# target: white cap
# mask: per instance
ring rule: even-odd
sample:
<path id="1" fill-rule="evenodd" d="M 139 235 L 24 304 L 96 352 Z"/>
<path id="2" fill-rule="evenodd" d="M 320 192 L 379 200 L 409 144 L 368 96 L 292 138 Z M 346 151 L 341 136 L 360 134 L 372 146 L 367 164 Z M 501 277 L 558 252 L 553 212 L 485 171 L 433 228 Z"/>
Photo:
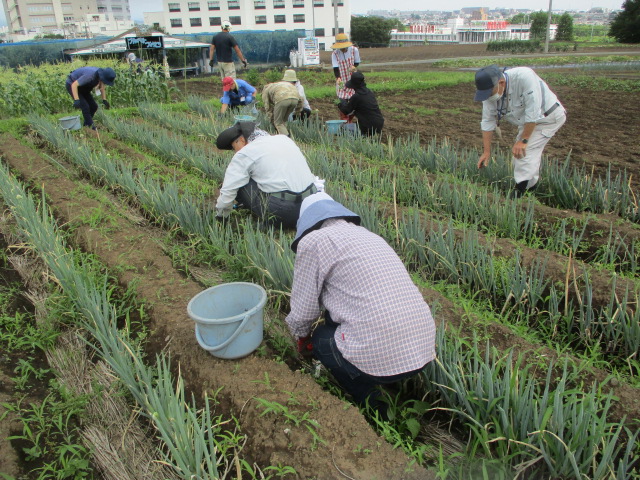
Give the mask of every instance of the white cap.
<path id="1" fill-rule="evenodd" d="M 226 30 L 230 30 L 231 29 L 231 25 L 230 21 L 226 20 L 224 20 L 223 22 L 222 20 L 221 28 Z"/>
<path id="2" fill-rule="evenodd" d="M 315 203 L 319 201 L 326 200 L 333 200 L 331 196 L 323 192 L 317 192 L 317 193 L 310 195 L 304 199 L 302 203 L 300 208 L 299 217 L 301 217 L 305 210 L 310 206 Z"/>

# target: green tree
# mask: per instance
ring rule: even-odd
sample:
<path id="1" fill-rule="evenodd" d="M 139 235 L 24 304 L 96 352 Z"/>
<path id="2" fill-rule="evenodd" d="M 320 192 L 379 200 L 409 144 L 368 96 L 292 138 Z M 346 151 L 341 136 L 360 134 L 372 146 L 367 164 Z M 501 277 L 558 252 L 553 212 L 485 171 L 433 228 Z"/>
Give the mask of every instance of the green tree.
<path id="1" fill-rule="evenodd" d="M 561 41 L 573 41 L 574 37 L 573 30 L 573 19 L 570 14 L 565 12 L 563 15 L 561 15 L 559 20 L 556 35 L 556 40 Z"/>
<path id="2" fill-rule="evenodd" d="M 622 11 L 618 13 L 610 25 L 610 29 L 608 35 L 615 38 L 619 43 L 640 43 L 640 0 L 625 0 Z"/>
<path id="3" fill-rule="evenodd" d="M 527 22 L 529 19 L 529 14 L 519 13 L 509 19 L 508 22 L 511 24 L 524 24 L 526 20 Z"/>
<path id="4" fill-rule="evenodd" d="M 531 21 L 530 32 L 530 37 L 533 39 L 544 39 L 546 36 L 548 13 L 546 12 L 541 11 L 530 14 Z M 559 23 L 560 19 L 560 15 L 556 14 L 552 14 L 551 22 L 555 24 Z"/>
<path id="5" fill-rule="evenodd" d="M 361 17 L 353 17 L 351 20 L 351 41 L 362 47 L 388 46 L 391 38 L 391 29 L 396 28 L 397 19 L 388 20 L 381 17 L 371 16 L 363 16 Z"/>

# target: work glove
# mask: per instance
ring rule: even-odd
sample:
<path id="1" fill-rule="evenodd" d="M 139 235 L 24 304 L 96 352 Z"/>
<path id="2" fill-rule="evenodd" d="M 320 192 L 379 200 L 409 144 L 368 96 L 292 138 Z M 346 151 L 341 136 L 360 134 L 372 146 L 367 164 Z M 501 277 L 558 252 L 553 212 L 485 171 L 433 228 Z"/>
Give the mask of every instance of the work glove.
<path id="1" fill-rule="evenodd" d="M 313 347 L 310 336 L 305 336 L 307 337 L 302 337 L 297 340 L 297 349 L 300 354 L 304 357 L 311 357 L 312 355 Z"/>
<path id="2" fill-rule="evenodd" d="M 245 98 L 245 104 L 250 104 L 254 101 L 254 97 L 250 95 L 247 95 Z"/>
<path id="3" fill-rule="evenodd" d="M 81 109 L 81 103 L 80 99 L 76 99 L 78 100 L 74 100 L 73 107 L 77 109 Z"/>
<path id="4" fill-rule="evenodd" d="M 209 59 L 209 66 L 212 67 L 214 66 L 215 62 L 212 58 L 210 61 Z"/>
<path id="5" fill-rule="evenodd" d="M 243 61 L 242 59 L 243 67 L 246 69 L 248 65 L 248 63 L 246 59 L 244 59 Z"/>
<path id="6" fill-rule="evenodd" d="M 102 100 L 103 105 L 106 110 L 109 110 L 110 108 L 110 102 L 109 104 L 108 100 L 104 99 L 105 100 Z"/>

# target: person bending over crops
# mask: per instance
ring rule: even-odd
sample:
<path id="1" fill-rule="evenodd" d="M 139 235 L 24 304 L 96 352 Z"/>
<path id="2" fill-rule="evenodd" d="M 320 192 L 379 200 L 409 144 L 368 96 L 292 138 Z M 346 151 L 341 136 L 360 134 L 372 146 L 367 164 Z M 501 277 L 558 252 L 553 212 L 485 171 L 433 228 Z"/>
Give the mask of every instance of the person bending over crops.
<path id="1" fill-rule="evenodd" d="M 369 136 L 380 134 L 384 124 L 384 120 L 374 93 L 366 87 L 365 79 L 363 74 L 359 72 L 354 72 L 348 82 L 346 82 L 346 86 L 354 90 L 354 94 L 347 100 L 342 100 L 339 106 L 342 113 L 349 115 L 355 115 L 358 121 L 358 126 L 362 134 Z"/>
<path id="2" fill-rule="evenodd" d="M 256 89 L 247 82 L 243 80 L 226 77 L 222 80 L 223 90 L 223 95 L 220 100 L 221 102 L 221 108 L 220 113 L 224 114 L 228 108 L 236 109 L 240 106 L 250 105 L 254 102 L 255 98 Z"/>
<path id="3" fill-rule="evenodd" d="M 89 127 L 95 130 L 96 128 L 93 122 L 93 117 L 98 108 L 98 106 L 92 95 L 93 90 L 97 88 L 100 92 L 104 108 L 109 109 L 110 105 L 106 97 L 106 86 L 112 86 L 116 77 L 116 73 L 112 68 L 82 67 L 71 72 L 67 78 L 66 83 L 66 88 L 68 92 L 72 97 L 74 101 L 73 107 L 82 110 L 84 121 L 83 126 Z"/>
<path id="4" fill-rule="evenodd" d="M 367 403 L 380 410 L 378 385 L 393 383 L 416 374 L 435 358 L 435 326 L 430 309 L 412 280 L 400 258 L 384 239 L 360 226 L 360 217 L 324 193 L 320 192 L 306 198 L 301 206 L 296 235 L 291 247 L 296 254 L 291 300 L 291 310 L 285 320 L 303 355 L 309 352 L 328 369 L 346 392 L 360 405 Z M 325 322 L 313 329 L 314 324 L 322 314 Z"/>
<path id="5" fill-rule="evenodd" d="M 512 150 L 514 169 L 515 188 L 514 197 L 521 197 L 525 192 L 534 190 L 538 183 L 542 153 L 547 143 L 566 121 L 566 111 L 550 88 L 531 68 L 525 67 L 505 68 L 501 70 L 496 64 L 477 70 L 475 77 L 476 91 L 475 100 L 484 102 L 481 125 L 483 144 L 483 152 L 478 161 L 478 169 L 487 166 L 491 155 L 491 145 L 494 130 L 501 137 L 499 126 L 502 119 L 519 127 Z"/>
<path id="6" fill-rule="evenodd" d="M 291 69 L 286 69 L 282 80 L 288 82 L 295 86 L 301 99 L 303 103 L 303 107 L 301 113 L 295 117 L 304 120 L 309 118 L 311 114 L 311 108 L 307 98 L 306 97 L 305 91 L 303 86 L 297 77 L 295 70 Z"/>
<path id="7" fill-rule="evenodd" d="M 255 122 L 239 122 L 219 134 L 216 143 L 217 148 L 236 151 L 227 168 L 216 206 L 216 213 L 219 219 L 227 217 L 234 207 L 234 202 L 250 209 L 253 214 L 271 224 L 280 224 L 286 228 L 295 228 L 302 200 L 324 187 L 324 181 L 313 175 L 302 152 L 291 139 L 283 135 L 272 135 L 256 127 Z"/>
<path id="8" fill-rule="evenodd" d="M 289 117 L 293 113 L 296 115 L 300 115 L 303 109 L 303 101 L 299 94 L 295 85 L 288 81 L 281 81 L 268 84 L 264 87 L 262 94 L 262 99 L 265 111 L 268 117 L 278 132 L 280 134 L 289 136 L 289 133 L 286 125 Z"/>

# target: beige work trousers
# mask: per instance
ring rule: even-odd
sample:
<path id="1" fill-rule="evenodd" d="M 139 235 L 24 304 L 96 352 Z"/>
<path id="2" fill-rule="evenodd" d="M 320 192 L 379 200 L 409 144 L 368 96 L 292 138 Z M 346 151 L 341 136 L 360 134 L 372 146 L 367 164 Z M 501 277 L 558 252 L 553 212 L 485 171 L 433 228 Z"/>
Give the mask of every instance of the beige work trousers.
<path id="1" fill-rule="evenodd" d="M 236 71 L 234 62 L 218 62 L 218 66 L 221 77 L 221 78 L 230 77 L 236 79 Z"/>
<path id="2" fill-rule="evenodd" d="M 290 114 L 294 112 L 299 100 L 294 98 L 284 99 L 278 102 L 274 105 L 273 112 L 272 121 L 278 133 L 278 134 L 289 135 L 289 133 L 286 125 Z"/>

